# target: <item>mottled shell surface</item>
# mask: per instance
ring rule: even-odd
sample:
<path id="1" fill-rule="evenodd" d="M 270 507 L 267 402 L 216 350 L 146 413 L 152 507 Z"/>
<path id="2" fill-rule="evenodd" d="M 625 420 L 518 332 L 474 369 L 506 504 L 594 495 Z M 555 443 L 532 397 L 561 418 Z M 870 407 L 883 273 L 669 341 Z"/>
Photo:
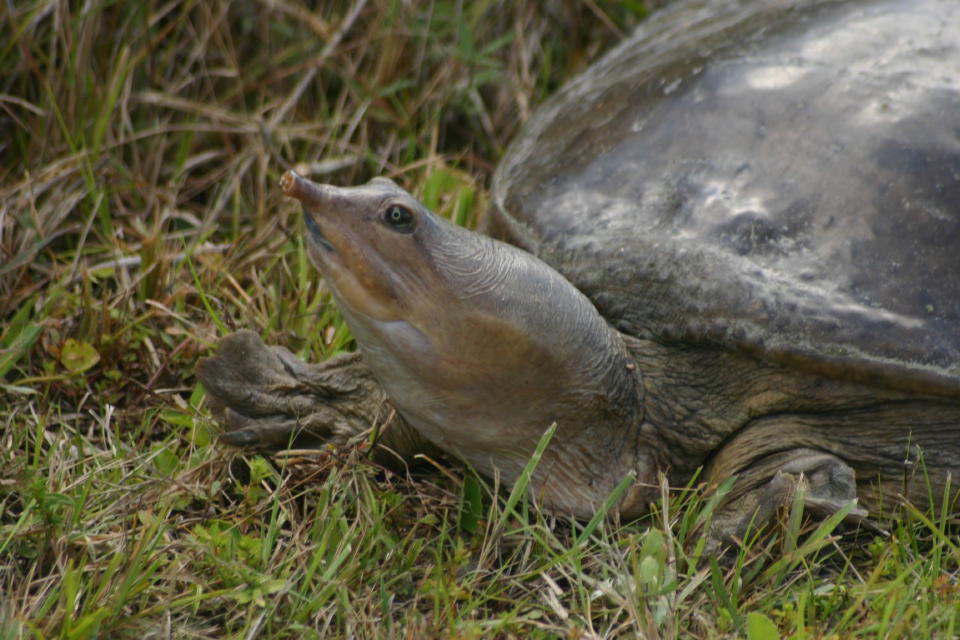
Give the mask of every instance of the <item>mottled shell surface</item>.
<path id="1" fill-rule="evenodd" d="M 538 110 L 508 152 L 495 177 L 488 231 L 539 254 L 586 293 L 613 325 L 625 333 L 672 343 L 732 348 L 822 374 L 928 393 L 960 396 L 960 3 L 956 0 L 716 0 L 675 2 L 641 25 L 637 32 Z"/>

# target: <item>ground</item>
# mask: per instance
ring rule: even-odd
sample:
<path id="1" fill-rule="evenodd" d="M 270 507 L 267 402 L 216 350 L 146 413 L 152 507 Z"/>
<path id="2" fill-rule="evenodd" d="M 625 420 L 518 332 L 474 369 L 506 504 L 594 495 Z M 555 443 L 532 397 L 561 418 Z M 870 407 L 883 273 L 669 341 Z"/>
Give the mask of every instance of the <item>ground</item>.
<path id="1" fill-rule="evenodd" d="M 640 2 L 487 2 L 358 0 L 307 7 L 287 2 L 42 2 L 7 3 L 0 32 L 0 536 L 0 638 L 440 637 L 950 637 L 960 633 L 957 524 L 944 514 L 910 511 L 887 526 L 890 536 L 805 525 L 793 510 L 772 537 L 751 541 L 725 562 L 696 559 L 713 503 L 691 488 L 665 488 L 657 512 L 641 523 L 577 522 L 541 512 L 516 491 L 508 495 L 453 460 L 427 460 L 408 472 L 387 471 L 368 460 L 366 444 L 326 453 L 290 452 L 273 458 L 239 453 L 220 444 L 193 369 L 222 336 L 245 327 L 314 361 L 354 346 L 306 256 L 297 209 L 275 186 L 284 170 L 295 167 L 318 180 L 350 185 L 386 174 L 461 224 L 473 225 L 484 210 L 491 171 L 517 128 L 552 91 L 612 45 L 652 8 Z"/>

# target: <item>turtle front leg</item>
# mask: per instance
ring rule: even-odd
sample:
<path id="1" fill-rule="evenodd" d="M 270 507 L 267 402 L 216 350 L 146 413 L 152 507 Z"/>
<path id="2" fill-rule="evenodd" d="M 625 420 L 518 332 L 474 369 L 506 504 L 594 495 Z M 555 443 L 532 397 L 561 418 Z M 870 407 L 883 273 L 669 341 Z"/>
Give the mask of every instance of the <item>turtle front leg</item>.
<path id="1" fill-rule="evenodd" d="M 857 505 L 855 471 L 840 458 L 822 451 L 800 448 L 777 453 L 763 458 L 738 474 L 737 484 L 744 488 L 739 491 L 735 488 L 715 517 L 710 536 L 720 544 L 738 543 L 751 530 L 755 530 L 769 523 L 780 509 L 791 504 L 797 491 L 803 491 L 803 510 L 814 518 L 822 520 L 852 505 L 843 520 L 848 523 L 868 524 L 866 510 Z"/>
<path id="2" fill-rule="evenodd" d="M 230 445 L 265 451 L 276 451 L 287 447 L 308 448 L 345 445 L 375 427 L 380 429 L 377 455 L 383 460 L 412 457 L 416 453 L 434 451 L 391 407 L 384 392 L 356 353 L 340 355 L 320 364 L 307 364 L 283 347 L 268 347 L 253 331 L 243 330 L 222 338 L 214 355 L 199 362 L 197 373 L 205 388 L 212 413 L 225 429 L 220 439 Z"/>

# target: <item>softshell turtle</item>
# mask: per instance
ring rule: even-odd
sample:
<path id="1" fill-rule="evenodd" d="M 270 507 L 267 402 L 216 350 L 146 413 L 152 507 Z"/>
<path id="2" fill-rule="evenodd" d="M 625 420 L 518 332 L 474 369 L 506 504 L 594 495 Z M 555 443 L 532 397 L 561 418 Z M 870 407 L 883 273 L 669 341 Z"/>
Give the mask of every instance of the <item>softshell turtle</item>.
<path id="1" fill-rule="evenodd" d="M 481 471 L 514 483 L 545 429 L 558 425 L 530 487 L 548 508 L 589 517 L 626 475 L 635 479 L 617 506 L 622 516 L 640 515 L 655 497 L 658 471 L 681 486 L 701 467 L 708 482 L 738 477 L 714 533 L 739 535 L 750 518 L 764 518 L 802 484 L 807 507 L 826 514 L 859 502 L 852 513 L 892 511 L 904 497 L 921 506 L 940 501 L 960 463 L 960 6 L 955 0 L 753 1 L 678 2 L 662 11 L 538 111 L 506 154 L 495 177 L 486 231 L 506 243 L 450 225 L 387 179 L 352 188 L 321 186 L 288 172 L 281 181 L 284 192 L 302 201 L 314 256 L 362 351 L 312 366 L 244 331 L 227 337 L 198 370 L 229 443 L 269 448 L 286 445 L 294 434 L 340 444 L 375 424 L 383 425 L 382 446 L 400 457 L 435 448 L 460 455 Z"/>

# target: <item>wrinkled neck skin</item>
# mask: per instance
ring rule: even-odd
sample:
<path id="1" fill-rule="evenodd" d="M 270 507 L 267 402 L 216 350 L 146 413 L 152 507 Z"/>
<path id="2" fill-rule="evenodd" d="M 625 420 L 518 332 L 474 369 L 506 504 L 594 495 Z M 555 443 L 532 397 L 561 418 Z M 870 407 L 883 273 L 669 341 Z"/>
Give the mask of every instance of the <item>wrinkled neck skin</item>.
<path id="1" fill-rule="evenodd" d="M 661 456 L 655 435 L 643 426 L 641 378 L 619 334 L 609 327 L 587 298 L 543 262 L 523 251 L 456 226 L 435 215 L 390 181 L 379 179 L 355 189 L 319 186 L 288 172 L 281 183 L 287 193 L 302 200 L 311 234 L 311 255 L 329 285 L 371 371 L 406 421 L 437 446 L 460 455 L 479 471 L 513 485 L 546 429 L 554 422 L 559 426 L 531 482 L 531 490 L 545 506 L 580 517 L 590 517 L 628 473 L 637 477 L 618 507 L 623 516 L 641 515 L 654 495 L 654 482 Z M 394 206 L 405 208 L 411 223 L 395 227 L 388 220 Z"/>

